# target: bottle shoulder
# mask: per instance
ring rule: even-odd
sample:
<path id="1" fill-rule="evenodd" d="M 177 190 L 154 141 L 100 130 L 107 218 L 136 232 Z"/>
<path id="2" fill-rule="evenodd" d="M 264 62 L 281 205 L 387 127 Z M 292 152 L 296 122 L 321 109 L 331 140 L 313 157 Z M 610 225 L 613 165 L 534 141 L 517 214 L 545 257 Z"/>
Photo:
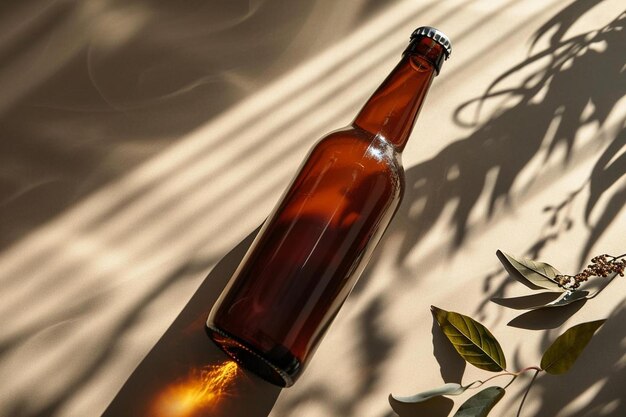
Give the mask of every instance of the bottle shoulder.
<path id="1" fill-rule="evenodd" d="M 318 141 L 314 147 L 313 152 L 326 154 L 349 161 L 352 161 L 365 164 L 373 168 L 377 167 L 384 170 L 389 169 L 393 171 L 403 171 L 402 164 L 401 155 L 393 145 L 382 136 L 375 135 L 357 126 L 349 126 L 330 133 Z"/>

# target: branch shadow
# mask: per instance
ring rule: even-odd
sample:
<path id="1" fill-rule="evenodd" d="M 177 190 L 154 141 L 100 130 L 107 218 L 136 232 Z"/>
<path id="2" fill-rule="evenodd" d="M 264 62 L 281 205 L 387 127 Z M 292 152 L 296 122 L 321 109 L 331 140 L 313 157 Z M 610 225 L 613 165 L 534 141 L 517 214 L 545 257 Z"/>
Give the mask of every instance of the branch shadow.
<path id="1" fill-rule="evenodd" d="M 524 255 L 536 259 L 548 245 L 560 238 L 571 229 L 575 222 L 584 223 L 590 231 L 580 253 L 579 262 L 583 265 L 593 246 L 618 218 L 626 203 L 626 183 L 619 185 L 626 177 L 626 156 L 615 157 L 626 144 L 626 130 L 621 121 L 616 125 L 607 125 L 611 111 L 626 94 L 626 76 L 622 69 L 626 62 L 622 52 L 626 46 L 626 13 L 622 13 L 603 27 L 567 39 L 561 38 L 570 26 L 599 2 L 579 0 L 566 7 L 535 33 L 533 45 L 552 28 L 558 28 L 548 47 L 535 53 L 494 80 L 482 97 L 464 103 L 456 109 L 456 123 L 475 128 L 470 135 L 449 145 L 433 158 L 406 171 L 410 202 L 402 205 L 396 225 L 404 230 L 402 247 L 397 261 L 400 265 L 443 215 L 447 206 L 455 204 L 449 222 L 454 231 L 448 251 L 452 253 L 462 246 L 471 227 L 469 217 L 481 198 L 487 198 L 487 208 L 482 218 L 487 223 L 510 206 L 512 196 L 523 199 L 541 191 L 566 172 L 586 160 L 587 154 L 605 146 L 587 179 L 563 200 L 545 206 L 548 217 L 538 238 L 530 243 Z M 555 158 L 558 149 L 564 149 L 561 165 L 544 172 L 539 171 L 516 197 L 511 192 L 522 171 L 533 161 L 541 157 L 544 164 Z M 486 284 L 486 297 L 479 309 L 479 314 L 490 298 L 502 298 L 513 281 L 506 279 L 490 292 Z M 576 199 L 584 198 L 586 188 L 590 191 L 586 203 L 585 218 L 572 218 L 571 209 Z M 578 132 L 592 125 L 599 134 L 598 140 L 578 145 Z M 482 108 L 497 97 L 503 102 L 487 115 L 485 121 L 477 121 Z M 524 74 L 523 83 L 511 88 L 497 88 L 510 77 Z M 476 110 L 475 121 L 467 122 L 460 119 L 473 105 Z M 520 325 L 536 326 L 535 319 L 520 320 Z M 484 282 L 490 282 L 499 274 L 489 274 Z M 590 214 L 595 208 L 597 220 L 592 221 Z M 608 202 L 598 209 L 600 198 Z"/>
<path id="2" fill-rule="evenodd" d="M 618 219 L 618 215 L 626 205 L 626 161 L 626 153 L 620 153 L 626 146 L 626 125 L 596 162 L 589 178 L 589 187 L 590 195 L 587 201 L 585 211 L 585 221 L 590 224 L 590 217 L 601 197 L 606 196 L 611 188 L 615 187 L 622 181 L 621 187 L 608 197 L 609 201 L 594 224 L 591 224 L 591 231 L 579 259 L 579 267 L 583 266 L 590 255 L 592 249 L 607 228 Z"/>
<path id="3" fill-rule="evenodd" d="M 623 51 L 626 41 L 622 28 L 626 19 L 623 13 L 603 28 L 559 42 L 533 55 L 495 80 L 482 97 L 462 104 L 456 111 L 457 123 L 476 127 L 470 135 L 447 146 L 433 158 L 407 170 L 408 203 L 403 204 L 398 215 L 401 220 L 395 223 L 407 229 L 397 262 L 402 262 L 414 247 L 420 243 L 430 229 L 442 216 L 447 205 L 456 202 L 450 222 L 454 230 L 451 250 L 460 247 L 466 239 L 469 225 L 469 216 L 481 196 L 487 194 L 488 208 L 484 216 L 487 221 L 493 217 L 500 203 L 509 204 L 512 188 L 522 171 L 542 151 L 542 146 L 547 145 L 544 161 L 548 160 L 560 146 L 566 147 L 562 167 L 574 163 L 574 144 L 578 131 L 584 126 L 594 122 L 601 129 L 614 105 L 626 94 Z M 504 97 L 515 105 L 499 105 L 483 122 L 464 123 L 460 117 L 470 106 L 476 106 L 478 113 L 487 100 Z M 602 170 L 607 178 L 603 180 L 597 174 L 598 190 L 592 197 L 602 194 L 623 172 L 618 171 L 626 163 L 621 158 Z M 496 90 L 497 85 L 509 77 L 546 60 L 541 69 L 530 73 L 518 87 Z M 605 231 L 609 221 L 599 222 L 593 233 L 594 242 Z M 610 220 L 615 218 L 619 198 L 610 209 Z M 553 138 L 547 133 L 556 122 L 557 126 Z M 418 211 L 412 213 L 412 207 L 421 202 L 423 207 Z M 621 135 L 610 140 L 620 144 L 623 140 Z M 549 179 L 542 179 L 540 189 L 549 184 Z M 597 44 L 605 45 L 603 52 L 594 49 Z M 609 152 L 615 152 L 617 145 L 612 145 Z M 590 102 L 593 107 L 593 111 L 586 110 Z M 492 183 L 487 182 L 490 175 L 494 177 Z M 533 181 L 539 183 L 540 177 Z M 588 10 L 583 7 L 580 12 Z"/>

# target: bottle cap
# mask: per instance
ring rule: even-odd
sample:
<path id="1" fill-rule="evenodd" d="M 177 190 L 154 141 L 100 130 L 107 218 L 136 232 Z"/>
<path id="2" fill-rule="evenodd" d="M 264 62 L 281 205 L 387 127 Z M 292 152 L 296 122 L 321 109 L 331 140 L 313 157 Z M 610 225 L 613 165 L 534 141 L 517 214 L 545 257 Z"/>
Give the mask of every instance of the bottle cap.
<path id="1" fill-rule="evenodd" d="M 445 58 L 446 59 L 450 56 L 451 52 L 451 43 L 448 37 L 444 33 L 437 29 L 433 27 L 427 26 L 423 26 L 416 29 L 411 35 L 410 39 L 412 40 L 418 37 L 427 37 L 432 39 L 443 47 L 446 55 Z"/>

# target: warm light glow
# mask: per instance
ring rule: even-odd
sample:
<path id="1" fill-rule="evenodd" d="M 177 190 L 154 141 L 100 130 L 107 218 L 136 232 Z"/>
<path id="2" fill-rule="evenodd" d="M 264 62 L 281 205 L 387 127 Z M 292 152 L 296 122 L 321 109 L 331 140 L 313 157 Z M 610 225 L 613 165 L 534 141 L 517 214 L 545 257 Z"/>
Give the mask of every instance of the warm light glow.
<path id="1" fill-rule="evenodd" d="M 192 417 L 216 405 L 219 399 L 230 393 L 231 386 L 238 373 L 238 365 L 233 361 L 227 361 L 220 365 L 209 366 L 198 370 L 193 370 L 188 377 L 167 387 L 155 402 L 151 415 L 155 417 Z"/>

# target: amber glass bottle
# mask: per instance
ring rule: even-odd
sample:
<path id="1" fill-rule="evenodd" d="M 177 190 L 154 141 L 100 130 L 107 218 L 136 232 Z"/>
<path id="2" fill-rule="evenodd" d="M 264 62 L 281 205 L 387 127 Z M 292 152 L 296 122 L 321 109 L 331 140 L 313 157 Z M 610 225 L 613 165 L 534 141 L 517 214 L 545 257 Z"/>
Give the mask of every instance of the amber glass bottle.
<path id="1" fill-rule="evenodd" d="M 244 366 L 267 380 L 281 386 L 291 386 L 300 374 L 367 263 L 375 247 L 396 211 L 403 195 L 404 173 L 400 157 L 412 130 L 413 124 L 432 81 L 450 52 L 450 42 L 441 32 L 429 27 L 420 27 L 412 34 L 410 43 L 399 63 L 364 106 L 351 125 L 325 136 L 312 149 L 283 196 L 260 230 L 254 242 L 210 313 L 207 323 L 208 334 L 220 347 Z"/>

